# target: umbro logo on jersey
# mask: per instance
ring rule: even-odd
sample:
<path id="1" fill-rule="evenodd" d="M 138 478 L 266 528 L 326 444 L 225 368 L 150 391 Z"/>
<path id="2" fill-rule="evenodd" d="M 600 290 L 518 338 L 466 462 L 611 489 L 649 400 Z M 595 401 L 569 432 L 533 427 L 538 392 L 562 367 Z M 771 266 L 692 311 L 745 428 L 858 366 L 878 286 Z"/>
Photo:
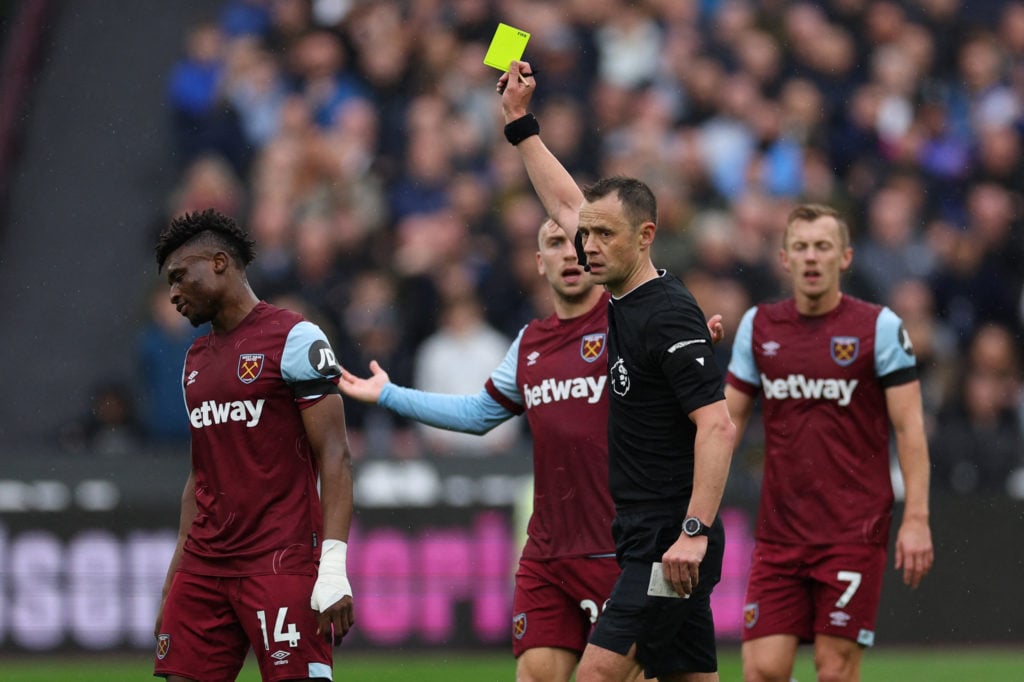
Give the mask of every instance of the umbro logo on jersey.
<path id="1" fill-rule="evenodd" d="M 774 357 L 778 352 L 781 346 L 778 342 L 774 341 L 769 341 L 762 344 L 762 349 L 764 353 L 767 357 Z"/>
<path id="2" fill-rule="evenodd" d="M 199 372 L 198 370 L 194 370 L 188 374 L 188 378 L 187 376 L 186 386 L 191 385 L 195 382 Z"/>
<path id="3" fill-rule="evenodd" d="M 533 366 L 539 358 L 541 354 L 537 351 L 533 351 L 527 355 L 527 366 Z"/>

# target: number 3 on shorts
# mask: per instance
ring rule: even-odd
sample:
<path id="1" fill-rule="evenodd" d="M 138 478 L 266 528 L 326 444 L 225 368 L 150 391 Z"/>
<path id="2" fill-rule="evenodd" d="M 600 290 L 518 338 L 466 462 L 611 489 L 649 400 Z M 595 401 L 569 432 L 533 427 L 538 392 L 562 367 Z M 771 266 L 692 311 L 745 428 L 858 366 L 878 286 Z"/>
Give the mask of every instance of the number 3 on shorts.
<path id="1" fill-rule="evenodd" d="M 287 623 L 287 631 L 285 631 L 285 620 L 287 616 L 288 608 L 284 606 L 278 610 L 274 631 L 274 642 L 288 642 L 289 646 L 296 647 L 301 636 L 294 623 Z M 264 610 L 260 610 L 256 612 L 260 623 L 263 638 L 263 642 L 267 651 L 270 651 L 268 636 L 266 614 Z"/>
<path id="2" fill-rule="evenodd" d="M 853 571 L 839 571 L 836 578 L 841 582 L 845 582 L 849 583 L 847 588 L 836 602 L 835 607 L 842 608 L 848 604 L 860 586 L 862 578 L 861 572 Z"/>

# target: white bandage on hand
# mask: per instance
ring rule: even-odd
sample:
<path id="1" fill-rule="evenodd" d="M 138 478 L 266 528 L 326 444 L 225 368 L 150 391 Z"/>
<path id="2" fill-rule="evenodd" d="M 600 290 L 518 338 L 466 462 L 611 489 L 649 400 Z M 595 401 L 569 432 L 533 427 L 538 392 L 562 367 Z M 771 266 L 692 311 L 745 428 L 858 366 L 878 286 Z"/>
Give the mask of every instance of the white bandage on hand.
<path id="1" fill-rule="evenodd" d="M 314 586 L 310 602 L 312 608 L 322 613 L 345 596 L 352 596 L 352 590 L 346 572 L 347 543 L 339 540 L 327 539 L 323 541 L 318 576 Z"/>

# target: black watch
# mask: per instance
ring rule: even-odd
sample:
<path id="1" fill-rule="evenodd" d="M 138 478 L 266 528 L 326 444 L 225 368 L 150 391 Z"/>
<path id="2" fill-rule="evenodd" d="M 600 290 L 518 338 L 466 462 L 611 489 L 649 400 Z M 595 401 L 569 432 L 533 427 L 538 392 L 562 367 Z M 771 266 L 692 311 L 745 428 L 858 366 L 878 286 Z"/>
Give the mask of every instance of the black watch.
<path id="1" fill-rule="evenodd" d="M 709 528 L 699 518 L 692 516 L 685 519 L 682 524 L 682 531 L 687 535 L 691 537 L 702 536 L 709 536 Z"/>

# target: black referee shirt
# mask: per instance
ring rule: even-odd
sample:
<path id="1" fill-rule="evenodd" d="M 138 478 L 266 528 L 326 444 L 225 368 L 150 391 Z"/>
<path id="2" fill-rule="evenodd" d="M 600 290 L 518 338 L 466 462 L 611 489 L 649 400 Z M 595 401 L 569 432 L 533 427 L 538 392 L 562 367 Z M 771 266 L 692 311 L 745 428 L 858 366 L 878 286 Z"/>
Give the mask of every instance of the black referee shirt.
<path id="1" fill-rule="evenodd" d="M 692 491 L 696 426 L 687 415 L 695 410 L 724 398 L 724 378 L 714 359 L 711 339 L 704 314 L 691 294 L 677 277 L 659 270 L 659 276 L 609 303 L 609 355 L 610 403 L 609 426 L 610 489 L 617 507 L 663 502 L 669 505 L 688 500 Z"/>

